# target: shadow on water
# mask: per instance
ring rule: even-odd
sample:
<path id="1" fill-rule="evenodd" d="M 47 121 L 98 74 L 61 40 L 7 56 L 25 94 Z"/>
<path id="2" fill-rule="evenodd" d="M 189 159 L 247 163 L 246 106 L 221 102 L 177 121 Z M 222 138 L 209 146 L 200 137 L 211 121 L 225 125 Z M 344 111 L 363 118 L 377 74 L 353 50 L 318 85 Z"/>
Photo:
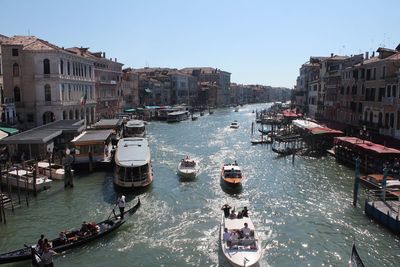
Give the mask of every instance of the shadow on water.
<path id="1" fill-rule="evenodd" d="M 189 183 L 196 182 L 197 180 L 197 174 L 196 176 L 191 178 L 189 177 L 183 177 L 179 175 L 177 175 L 179 182 L 184 183 Z"/>

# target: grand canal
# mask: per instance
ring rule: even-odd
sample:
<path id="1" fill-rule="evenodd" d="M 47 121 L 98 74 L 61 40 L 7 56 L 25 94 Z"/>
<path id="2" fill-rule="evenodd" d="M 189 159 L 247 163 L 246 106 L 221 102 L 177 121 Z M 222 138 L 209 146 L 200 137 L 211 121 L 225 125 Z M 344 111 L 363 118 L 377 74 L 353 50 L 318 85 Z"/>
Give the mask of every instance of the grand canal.
<path id="1" fill-rule="evenodd" d="M 347 266 L 353 241 L 356 240 L 359 252 L 366 266 L 397 266 L 400 259 L 399 239 L 378 225 L 370 221 L 363 213 L 363 205 L 355 208 L 351 205 L 354 170 L 337 164 L 330 156 L 320 158 L 296 157 L 293 164 L 291 157 L 277 157 L 268 146 L 252 146 L 250 142 L 251 123 L 255 116 L 250 112 L 266 105 L 248 105 L 235 112 L 230 108 L 217 110 L 214 114 L 201 117 L 196 121 L 186 121 L 174 124 L 152 122 L 147 126 L 153 161 L 154 182 L 146 191 L 139 192 L 142 205 L 134 217 L 130 218 L 118 231 L 102 239 L 86 245 L 80 249 L 74 249 L 55 258 L 55 266 L 229 266 L 219 248 L 219 223 L 222 205 L 228 203 L 237 207 L 248 206 L 262 241 L 263 255 L 260 266 Z M 79 227 L 83 220 L 104 220 L 109 214 L 116 198 L 112 182 L 112 170 L 108 172 L 96 172 L 76 177 L 74 189 L 64 190 L 61 183 L 56 183 L 49 191 L 41 193 L 36 199 L 31 198 L 30 206 L 17 209 L 13 215 L 7 212 L 7 225 L 0 225 L 0 253 L 19 248 L 24 244 L 35 243 L 42 232 L 51 238 L 57 236 L 60 230 Z M 221 164 L 237 160 L 247 178 L 241 192 L 232 192 L 220 186 L 219 171 Z M 194 181 L 181 181 L 176 174 L 177 164 L 186 154 L 200 161 L 201 171 Z M 234 120 L 239 120 L 240 129 L 230 129 L 229 124 Z M 134 205 L 133 195 L 128 195 L 129 204 Z M 26 262 L 9 266 L 31 266 Z M 363 193 L 359 200 L 365 200 Z"/>

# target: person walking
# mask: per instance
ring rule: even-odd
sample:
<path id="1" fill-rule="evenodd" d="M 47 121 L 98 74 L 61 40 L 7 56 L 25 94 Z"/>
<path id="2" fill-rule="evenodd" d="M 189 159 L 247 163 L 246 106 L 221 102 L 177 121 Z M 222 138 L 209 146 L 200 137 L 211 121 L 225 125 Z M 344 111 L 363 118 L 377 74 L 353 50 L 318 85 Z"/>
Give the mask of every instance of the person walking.
<path id="1" fill-rule="evenodd" d="M 124 216 L 125 200 L 125 196 L 121 193 L 118 198 L 117 200 L 117 204 L 119 208 L 120 212 L 120 219 L 122 220 Z"/>

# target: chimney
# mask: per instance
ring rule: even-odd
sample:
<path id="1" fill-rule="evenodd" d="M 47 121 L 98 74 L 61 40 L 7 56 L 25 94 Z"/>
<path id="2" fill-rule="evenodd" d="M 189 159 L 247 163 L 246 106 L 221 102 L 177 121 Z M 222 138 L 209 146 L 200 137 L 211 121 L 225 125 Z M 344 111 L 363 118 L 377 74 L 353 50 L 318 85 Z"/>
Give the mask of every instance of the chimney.
<path id="1" fill-rule="evenodd" d="M 117 58 L 114 58 L 114 61 L 117 62 Z"/>
<path id="2" fill-rule="evenodd" d="M 107 57 L 106 56 L 105 52 L 103 52 L 103 58 Z"/>
<path id="3" fill-rule="evenodd" d="M 333 57 L 333 53 L 331 53 L 331 59 Z"/>
<path id="4" fill-rule="evenodd" d="M 369 52 L 365 52 L 365 59 L 368 60 L 369 54 Z"/>
<path id="5" fill-rule="evenodd" d="M 371 58 L 372 57 L 376 56 L 375 55 L 375 50 L 374 52 L 373 50 Z"/>

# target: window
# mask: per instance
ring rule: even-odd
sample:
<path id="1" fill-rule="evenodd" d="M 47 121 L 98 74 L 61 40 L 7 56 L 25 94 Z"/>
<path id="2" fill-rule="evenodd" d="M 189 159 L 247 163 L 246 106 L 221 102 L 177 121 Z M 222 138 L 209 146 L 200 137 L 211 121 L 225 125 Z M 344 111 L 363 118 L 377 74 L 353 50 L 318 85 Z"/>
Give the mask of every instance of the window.
<path id="1" fill-rule="evenodd" d="M 362 103 L 360 103 L 362 102 L 358 103 L 358 112 L 361 113 L 362 113 Z"/>
<path id="2" fill-rule="evenodd" d="M 63 60 L 60 60 L 60 74 L 64 74 L 64 67 Z"/>
<path id="3" fill-rule="evenodd" d="M 373 71 L 373 75 L 372 79 L 375 80 L 376 78 L 376 68 L 374 68 Z"/>
<path id="4" fill-rule="evenodd" d="M 385 88 L 379 88 L 379 92 L 378 101 L 381 102 L 383 97 L 385 97 Z M 373 101 L 372 99 L 371 101 Z"/>
<path id="5" fill-rule="evenodd" d="M 382 68 L 382 79 L 384 79 L 386 74 L 386 68 L 384 65 Z"/>
<path id="6" fill-rule="evenodd" d="M 387 88 L 387 95 L 386 93 L 387 97 L 391 97 L 391 85 L 388 85 Z"/>
<path id="7" fill-rule="evenodd" d="M 12 56 L 18 56 L 19 55 L 18 51 L 19 52 L 17 48 L 12 48 Z"/>
<path id="8" fill-rule="evenodd" d="M 19 75 L 19 67 L 18 63 L 14 63 L 13 66 L 13 75 L 14 77 L 18 77 Z"/>
<path id="9" fill-rule="evenodd" d="M 43 73 L 46 74 L 50 74 L 50 63 L 49 59 L 44 59 L 43 62 Z"/>
<path id="10" fill-rule="evenodd" d="M 15 87 L 14 90 L 14 101 L 16 102 L 20 102 L 21 100 L 21 92 L 19 87 Z"/>
<path id="11" fill-rule="evenodd" d="M 367 69 L 366 76 L 366 80 L 370 80 L 371 78 L 371 69 Z"/>
<path id="12" fill-rule="evenodd" d="M 397 92 L 396 88 L 397 89 L 396 86 L 397 85 L 392 85 L 392 97 L 396 97 L 396 90 Z"/>
<path id="13" fill-rule="evenodd" d="M 45 91 L 44 89 L 45 93 L 44 91 L 45 95 L 45 100 L 46 102 L 50 102 L 51 100 L 51 90 L 50 85 L 46 84 L 44 87 Z"/>
<path id="14" fill-rule="evenodd" d="M 395 127 L 394 126 L 394 113 L 391 113 L 390 115 L 390 119 L 389 123 L 391 128 Z"/>
<path id="15" fill-rule="evenodd" d="M 70 75 L 70 63 L 68 60 L 67 65 L 67 74 Z"/>
<path id="16" fill-rule="evenodd" d="M 63 120 L 66 120 L 67 118 L 67 112 L 65 111 L 63 111 Z"/>
<path id="17" fill-rule="evenodd" d="M 400 111 L 397 111 L 397 130 L 400 130 Z"/>
<path id="18" fill-rule="evenodd" d="M 382 112 L 379 112 L 378 121 L 378 127 L 382 127 L 383 125 L 383 116 Z"/>

